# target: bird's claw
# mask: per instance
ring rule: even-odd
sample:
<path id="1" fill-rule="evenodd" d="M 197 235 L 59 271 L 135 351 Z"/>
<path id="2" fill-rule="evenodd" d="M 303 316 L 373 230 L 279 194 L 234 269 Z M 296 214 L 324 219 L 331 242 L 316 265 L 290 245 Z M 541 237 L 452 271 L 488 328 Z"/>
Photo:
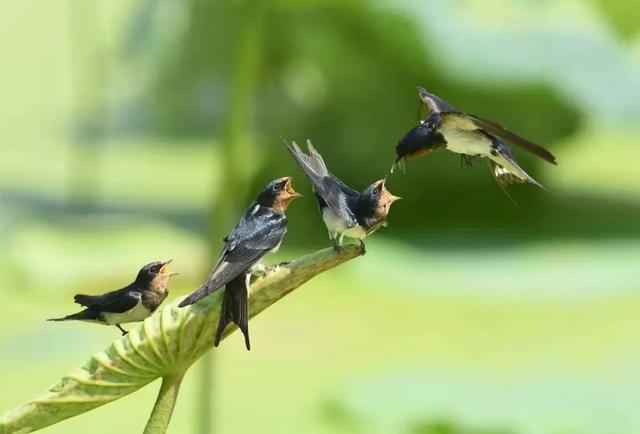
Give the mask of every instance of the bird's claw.
<path id="1" fill-rule="evenodd" d="M 361 255 L 365 255 L 366 253 L 366 248 L 365 244 L 363 240 L 359 240 L 360 244 L 361 251 Z"/>
<path id="2" fill-rule="evenodd" d="M 251 270 L 250 275 L 251 273 L 251 276 L 259 278 L 260 277 L 262 277 L 266 275 L 268 270 L 265 268 L 260 268 L 262 269 Z"/>
<path id="3" fill-rule="evenodd" d="M 276 272 L 280 270 L 282 264 L 289 264 L 287 263 L 284 263 L 280 264 L 275 264 L 270 266 L 266 268 L 264 274 L 267 274 L 267 272 L 271 273 L 272 272 Z"/>

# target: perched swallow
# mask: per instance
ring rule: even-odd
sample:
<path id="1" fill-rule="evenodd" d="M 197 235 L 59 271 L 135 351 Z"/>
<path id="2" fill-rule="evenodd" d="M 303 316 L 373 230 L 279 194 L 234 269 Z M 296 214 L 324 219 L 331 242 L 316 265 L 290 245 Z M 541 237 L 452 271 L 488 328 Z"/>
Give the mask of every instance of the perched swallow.
<path id="1" fill-rule="evenodd" d="M 418 86 L 419 98 L 429 111 L 427 119 L 411 130 L 400 140 L 396 147 L 397 158 L 392 169 L 398 164 L 403 164 L 404 160 L 425 154 L 434 149 L 443 148 L 462 155 L 463 162 L 470 164 L 476 158 L 487 158 L 493 175 L 502 188 L 510 184 L 528 182 L 545 188 L 525 172 L 517 163 L 510 148 L 504 141 L 513 143 L 555 165 L 557 160 L 548 150 L 513 133 L 496 123 L 471 114 L 458 111 L 445 101 Z"/>
<path id="2" fill-rule="evenodd" d="M 287 230 L 287 218 L 284 213 L 291 201 L 302 196 L 293 190 L 290 177 L 283 177 L 270 182 L 260 193 L 230 234 L 224 238 L 224 247 L 214 268 L 203 285 L 182 301 L 179 306 L 183 307 L 194 303 L 211 294 L 221 287 L 227 285 L 239 276 L 255 271 L 263 267 L 261 261 L 267 253 L 274 252 L 278 249 Z M 223 315 L 240 326 L 245 336 L 248 345 L 248 329 L 244 328 L 239 318 L 244 314 L 246 319 L 247 290 L 243 292 L 235 292 L 236 283 L 230 285 L 233 293 L 226 294 L 222 309 L 227 311 L 221 313 L 220 327 L 224 327 L 229 322 L 222 319 Z M 219 328 L 218 333 L 223 333 Z"/>
<path id="3" fill-rule="evenodd" d="M 163 262 L 159 261 L 147 264 L 140 270 L 134 282 L 121 289 L 94 296 L 90 295 L 78 294 L 74 296 L 74 301 L 87 308 L 79 312 L 60 318 L 49 319 L 48 321 L 58 321 L 77 320 L 101 323 L 107 325 L 115 325 L 125 336 L 128 332 L 119 324 L 142 321 L 153 313 L 162 303 L 168 295 L 168 285 L 171 276 L 179 273 L 169 272 L 168 265 L 172 260 Z"/>
<path id="4" fill-rule="evenodd" d="M 379 180 L 370 185 L 363 192 L 358 192 L 345 184 L 328 170 L 321 156 L 308 139 L 307 142 L 309 154 L 302 152 L 296 143 L 289 144 L 284 142 L 286 147 L 305 174 L 311 183 L 318 202 L 321 214 L 335 247 L 339 248 L 342 244 L 345 236 L 359 240 L 361 247 L 365 252 L 364 239 L 382 226 L 386 226 L 386 220 L 391 204 L 400 198 L 389 193 L 385 186 L 385 179 Z"/>

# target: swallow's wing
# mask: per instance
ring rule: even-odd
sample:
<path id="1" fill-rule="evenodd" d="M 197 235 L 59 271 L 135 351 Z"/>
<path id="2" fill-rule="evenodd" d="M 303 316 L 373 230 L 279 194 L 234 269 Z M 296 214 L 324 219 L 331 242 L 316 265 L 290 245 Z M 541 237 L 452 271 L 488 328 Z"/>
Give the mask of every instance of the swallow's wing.
<path id="1" fill-rule="evenodd" d="M 270 209 L 260 206 L 254 214 L 249 214 L 236 228 L 228 238 L 226 251 L 224 257 L 224 262 L 241 263 L 252 265 L 257 261 L 256 257 L 260 251 L 261 256 L 271 250 L 279 246 L 287 230 L 287 219 L 285 215 L 273 213 Z"/>
<path id="2" fill-rule="evenodd" d="M 427 108 L 429 112 L 429 115 L 440 113 L 453 112 L 458 111 L 448 103 L 442 99 L 435 95 L 428 92 L 422 87 L 417 88 L 419 95 L 420 99 Z"/>
<path id="3" fill-rule="evenodd" d="M 216 266 L 209 276 L 204 284 L 180 303 L 181 307 L 195 303 L 228 283 L 244 272 L 257 262 L 266 254 L 279 246 L 287 230 L 287 220 L 285 216 L 273 212 L 258 205 L 254 205 L 227 238 L 223 250 Z"/>
<path id="4" fill-rule="evenodd" d="M 309 155 L 303 153 L 294 141 L 291 145 L 285 142 L 285 145 L 293 157 L 301 168 L 312 185 L 316 193 L 324 200 L 331 211 L 345 222 L 349 226 L 355 226 L 357 221 L 348 205 L 348 199 L 359 197 L 359 193 L 346 185 L 328 170 L 321 156 L 313 146 L 311 142 L 307 141 L 309 151 Z"/>
<path id="5" fill-rule="evenodd" d="M 465 114 L 477 127 L 482 129 L 511 143 L 515 144 L 528 151 L 553 164 L 557 164 L 555 156 L 552 153 L 542 146 L 534 143 L 508 130 L 503 126 L 495 122 L 487 120 L 471 114 Z"/>
<path id="6" fill-rule="evenodd" d="M 87 307 L 91 307 L 99 303 L 103 300 L 104 296 L 102 295 L 96 295 L 96 296 L 81 294 L 76 294 L 74 297 L 74 302 L 82 306 Z"/>
<path id="7" fill-rule="evenodd" d="M 139 291 L 131 290 L 127 290 L 123 291 L 116 291 L 103 295 L 101 302 L 90 307 L 99 310 L 103 312 L 120 313 L 126 312 L 132 309 L 141 302 L 142 295 Z"/>

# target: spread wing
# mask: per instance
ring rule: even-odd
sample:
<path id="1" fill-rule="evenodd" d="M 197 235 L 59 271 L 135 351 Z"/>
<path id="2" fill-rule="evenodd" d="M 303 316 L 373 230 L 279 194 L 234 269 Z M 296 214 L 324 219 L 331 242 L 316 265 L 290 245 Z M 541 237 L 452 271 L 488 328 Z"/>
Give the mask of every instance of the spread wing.
<path id="1" fill-rule="evenodd" d="M 74 297 L 74 301 L 90 309 L 97 310 L 102 312 L 123 313 L 132 309 L 140 303 L 142 295 L 139 291 L 131 290 L 127 288 L 123 288 L 123 289 L 98 296 L 92 296 L 79 294 Z"/>
<path id="2" fill-rule="evenodd" d="M 442 99 L 435 95 L 428 92 L 422 87 L 417 87 L 420 99 L 427 108 L 429 112 L 429 115 L 440 113 L 453 112 L 458 111 L 448 103 Z"/>
<path id="3" fill-rule="evenodd" d="M 542 146 L 534 143 L 508 130 L 503 126 L 495 122 L 487 120 L 471 114 L 465 114 L 469 119 L 473 121 L 476 126 L 485 130 L 511 143 L 515 144 L 528 151 L 553 164 L 557 164 L 555 156 L 552 153 Z"/>
<path id="4" fill-rule="evenodd" d="M 254 204 L 226 239 L 225 244 L 217 264 L 203 285 L 195 291 L 180 303 L 181 307 L 195 303 L 230 282 L 260 260 L 266 254 L 279 246 L 287 230 L 287 220 L 285 216 L 273 213 L 270 209 Z"/>
<path id="5" fill-rule="evenodd" d="M 323 199 L 331 211 L 345 222 L 349 226 L 355 226 L 357 221 L 353 213 L 348 205 L 348 200 L 359 197 L 360 193 L 347 186 L 328 170 L 321 156 L 313 146 L 311 142 L 307 141 L 309 151 L 309 155 L 303 153 L 294 141 L 291 145 L 284 141 L 288 150 L 301 168 L 312 185 L 315 193 Z"/>

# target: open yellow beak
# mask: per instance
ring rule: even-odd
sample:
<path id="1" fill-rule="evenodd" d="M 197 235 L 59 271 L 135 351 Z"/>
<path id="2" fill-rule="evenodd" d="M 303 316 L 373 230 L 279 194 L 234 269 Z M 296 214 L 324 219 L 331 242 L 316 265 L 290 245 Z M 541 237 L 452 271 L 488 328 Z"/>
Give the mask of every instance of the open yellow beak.
<path id="1" fill-rule="evenodd" d="M 390 204 L 398 200 L 402 199 L 402 197 L 396 196 L 392 194 L 387 190 L 385 185 L 385 181 L 383 180 L 382 184 L 381 197 L 382 201 Z"/>
<path id="2" fill-rule="evenodd" d="M 288 200 L 291 200 L 298 197 L 302 197 L 302 194 L 299 193 L 294 190 L 291 184 L 291 178 L 289 178 L 286 183 L 285 186 L 285 191 L 288 195 L 290 199 Z"/>
<path id="3" fill-rule="evenodd" d="M 171 260 L 166 261 L 163 265 L 159 271 L 159 274 L 167 275 L 171 276 L 179 274 L 178 272 L 170 272 L 168 266 L 173 260 L 174 259 L 169 259 Z"/>

